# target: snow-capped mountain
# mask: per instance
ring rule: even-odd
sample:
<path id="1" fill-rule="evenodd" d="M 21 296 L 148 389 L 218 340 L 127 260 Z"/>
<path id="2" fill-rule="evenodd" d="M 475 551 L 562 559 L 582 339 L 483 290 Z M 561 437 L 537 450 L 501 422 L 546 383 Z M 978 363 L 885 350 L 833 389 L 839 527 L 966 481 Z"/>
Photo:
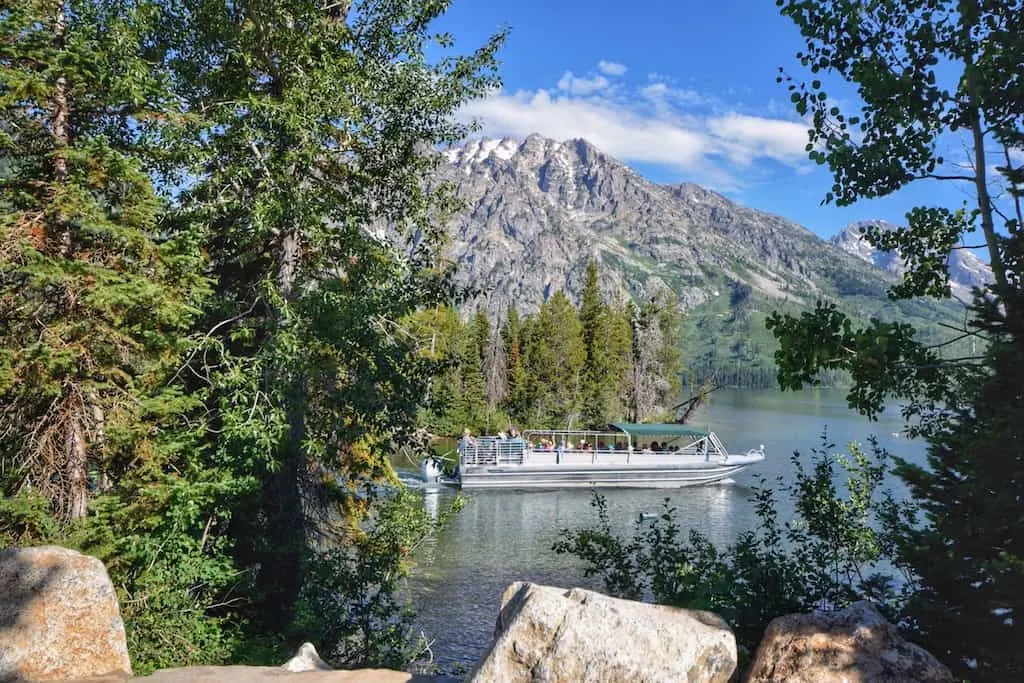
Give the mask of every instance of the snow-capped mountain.
<path id="1" fill-rule="evenodd" d="M 886 230 L 891 230 L 897 228 L 893 224 L 879 220 L 855 222 L 847 226 L 829 240 L 832 244 L 867 263 L 871 264 L 884 271 L 893 278 L 901 278 L 906 270 L 905 263 L 898 253 L 881 251 L 871 246 L 863 237 L 863 230 L 869 227 L 877 227 Z M 951 287 L 954 295 L 965 301 L 970 301 L 973 288 L 986 286 L 993 281 L 992 269 L 970 250 L 959 249 L 952 252 L 947 263 Z"/>

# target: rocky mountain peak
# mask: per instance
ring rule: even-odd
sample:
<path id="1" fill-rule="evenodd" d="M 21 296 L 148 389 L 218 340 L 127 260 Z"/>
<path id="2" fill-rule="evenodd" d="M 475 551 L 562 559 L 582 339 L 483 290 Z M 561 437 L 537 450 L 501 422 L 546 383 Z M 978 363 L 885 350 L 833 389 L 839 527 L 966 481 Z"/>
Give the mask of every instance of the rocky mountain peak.
<path id="1" fill-rule="evenodd" d="M 864 237 L 864 232 L 869 226 L 893 231 L 897 226 L 882 220 L 866 220 L 849 224 L 838 233 L 831 238 L 830 242 L 835 246 L 865 262 L 873 265 L 895 278 L 902 277 L 906 269 L 905 263 L 898 253 L 881 251 L 870 245 Z M 991 267 L 969 250 L 959 249 L 952 252 L 947 263 L 951 285 L 954 295 L 965 300 L 970 300 L 972 288 L 985 286 L 993 281 Z"/>
<path id="2" fill-rule="evenodd" d="M 657 290 L 672 289 L 685 307 L 693 307 L 719 295 L 728 282 L 747 283 L 754 291 L 780 300 L 810 301 L 830 288 L 827 272 L 835 271 L 837 264 L 815 265 L 831 247 L 805 228 L 782 218 L 741 206 L 718 193 L 691 183 L 664 185 L 654 183 L 583 139 L 557 141 L 534 134 L 521 141 L 488 139 L 474 140 L 445 152 L 449 163 L 441 168 L 442 179 L 452 184 L 467 209 L 452 220 L 449 254 L 459 265 L 459 275 L 465 282 L 490 293 L 485 306 L 498 312 L 514 301 L 524 310 L 532 310 L 559 288 L 576 296 L 588 258 L 594 258 L 604 265 L 605 289 L 614 296 L 642 296 Z M 848 268 L 864 268 L 838 252 Z M 879 291 L 885 291 L 881 278 L 876 275 Z"/>
<path id="3" fill-rule="evenodd" d="M 894 276 L 875 268 L 877 254 L 861 241 L 858 226 L 848 227 L 829 244 L 807 229 L 780 216 L 745 207 L 719 193 L 691 183 L 656 184 L 583 139 L 559 141 L 532 134 L 524 139 L 478 139 L 444 152 L 449 163 L 440 165 L 437 180 L 451 186 L 464 208 L 449 219 L 446 255 L 456 265 L 456 280 L 481 294 L 462 305 L 464 314 L 482 307 L 493 317 L 502 317 L 513 304 L 523 313 L 531 313 L 560 289 L 578 301 L 588 260 L 596 259 L 606 300 L 648 299 L 657 292 L 671 291 L 688 316 L 694 334 L 691 358 L 700 358 L 701 368 L 716 368 L 723 357 L 731 368 L 756 356 L 767 365 L 772 343 L 764 341 L 763 313 L 775 309 L 800 310 L 820 299 L 840 302 L 859 318 L 899 315 L 917 316 L 921 310 L 947 316 L 945 305 L 933 302 L 903 310 L 885 296 Z M 973 272 L 973 264 L 966 258 L 963 270 Z"/>

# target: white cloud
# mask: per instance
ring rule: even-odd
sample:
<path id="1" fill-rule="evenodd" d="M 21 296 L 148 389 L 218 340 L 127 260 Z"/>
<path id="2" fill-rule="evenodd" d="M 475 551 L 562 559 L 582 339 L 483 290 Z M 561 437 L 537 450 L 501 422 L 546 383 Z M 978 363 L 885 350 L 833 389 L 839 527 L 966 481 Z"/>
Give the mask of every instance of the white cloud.
<path id="1" fill-rule="evenodd" d="M 751 167 L 762 160 L 780 163 L 799 172 L 806 167 L 807 124 L 789 119 L 754 116 L 731 109 L 716 97 L 688 89 L 674 88 L 662 80 L 629 90 L 622 84 L 612 86 L 602 75 L 583 79 L 566 71 L 556 89 L 512 92 L 498 91 L 487 98 L 470 103 L 461 111 L 462 118 L 479 120 L 486 135 L 524 137 L 534 132 L 558 140 L 584 138 L 619 160 L 663 166 L 692 177 L 713 180 L 718 189 L 732 189 L 742 185 L 742 177 L 756 172 Z"/>
<path id="2" fill-rule="evenodd" d="M 558 89 L 566 92 L 572 95 L 583 96 L 595 93 L 605 89 L 610 85 L 610 81 L 603 76 L 598 75 L 592 78 L 577 77 L 570 71 L 566 71 L 557 84 Z"/>
<path id="3" fill-rule="evenodd" d="M 741 164 L 749 164 L 756 158 L 766 158 L 789 164 L 793 164 L 805 158 L 805 147 L 808 141 L 808 124 L 732 113 L 724 116 L 708 120 L 708 130 L 721 141 L 724 151 L 732 161 Z"/>
<path id="4" fill-rule="evenodd" d="M 609 154 L 622 160 L 656 163 L 685 169 L 697 164 L 708 150 L 706 137 L 666 121 L 644 117 L 607 103 L 564 96 L 552 97 L 546 90 L 534 92 L 502 93 L 471 103 L 464 112 L 467 116 L 480 118 L 488 134 L 524 137 L 534 132 L 559 140 L 583 137 Z"/>
<path id="5" fill-rule="evenodd" d="M 668 91 L 668 86 L 662 82 L 655 82 L 641 89 L 642 94 L 649 99 L 655 99 L 662 98 Z"/>
<path id="6" fill-rule="evenodd" d="M 609 76 L 620 76 L 626 73 L 627 67 L 620 63 L 603 60 L 598 61 L 598 69 L 603 73 Z"/>
<path id="7" fill-rule="evenodd" d="M 658 81 L 641 88 L 640 93 L 646 98 L 657 104 L 670 103 L 679 106 L 697 106 L 711 104 L 715 99 L 691 89 L 671 87 L 664 82 Z"/>

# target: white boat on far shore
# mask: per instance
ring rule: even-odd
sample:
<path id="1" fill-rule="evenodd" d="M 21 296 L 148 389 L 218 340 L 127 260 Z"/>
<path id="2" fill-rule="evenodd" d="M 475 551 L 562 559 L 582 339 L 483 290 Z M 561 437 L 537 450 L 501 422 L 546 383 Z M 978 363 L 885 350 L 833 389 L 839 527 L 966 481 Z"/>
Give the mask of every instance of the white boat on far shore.
<path id="1" fill-rule="evenodd" d="M 648 424 L 614 423 L 605 431 L 577 430 L 531 430 L 510 438 L 505 436 L 465 437 L 459 442 L 459 457 L 457 475 L 450 481 L 466 489 L 499 488 L 523 489 L 612 487 L 629 488 L 673 488 L 719 482 L 742 469 L 765 459 L 764 446 L 739 454 L 730 454 L 714 433 L 679 424 Z M 435 465 L 427 478 L 438 476 Z"/>

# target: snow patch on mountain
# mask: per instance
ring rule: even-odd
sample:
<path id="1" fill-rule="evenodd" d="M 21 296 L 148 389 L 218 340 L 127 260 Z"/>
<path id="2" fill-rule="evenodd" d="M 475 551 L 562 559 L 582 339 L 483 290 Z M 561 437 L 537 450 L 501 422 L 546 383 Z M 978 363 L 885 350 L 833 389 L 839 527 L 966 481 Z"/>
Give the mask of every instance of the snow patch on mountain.
<path id="1" fill-rule="evenodd" d="M 869 227 L 876 227 L 886 230 L 896 229 L 896 225 L 880 220 L 853 222 L 831 238 L 830 242 L 835 246 L 865 262 L 871 264 L 884 271 L 893 278 L 902 278 L 906 270 L 906 264 L 898 253 L 882 251 L 870 245 L 864 237 L 863 232 Z M 947 263 L 951 287 L 954 296 L 965 301 L 970 301 L 973 288 L 986 286 L 994 281 L 990 266 L 969 250 L 960 249 L 952 252 Z"/>

